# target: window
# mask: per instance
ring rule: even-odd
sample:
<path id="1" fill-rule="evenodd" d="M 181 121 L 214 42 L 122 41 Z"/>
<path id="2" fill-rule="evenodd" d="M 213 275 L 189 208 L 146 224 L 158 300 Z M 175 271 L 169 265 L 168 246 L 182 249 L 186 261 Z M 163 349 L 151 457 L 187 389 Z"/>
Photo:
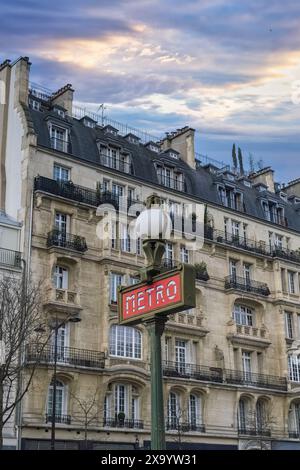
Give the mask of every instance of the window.
<path id="1" fill-rule="evenodd" d="M 242 351 L 242 364 L 244 375 L 244 379 L 247 380 L 251 380 L 251 352 L 246 351 Z"/>
<path id="2" fill-rule="evenodd" d="M 164 345 L 165 361 L 167 362 L 169 361 L 170 353 L 170 337 L 167 337 L 166 335 Z"/>
<path id="3" fill-rule="evenodd" d="M 53 174 L 53 178 L 57 181 L 69 181 L 70 179 L 70 170 L 62 166 L 55 164 L 54 163 Z"/>
<path id="4" fill-rule="evenodd" d="M 268 424 L 267 421 L 266 403 L 264 400 L 260 399 L 259 399 L 256 404 L 256 427 L 258 432 L 261 433 L 264 431 L 267 431 L 266 426 Z"/>
<path id="5" fill-rule="evenodd" d="M 233 260 L 230 260 L 229 263 L 229 267 L 230 275 L 234 281 L 235 279 L 236 281 L 237 273 L 237 262 Z"/>
<path id="6" fill-rule="evenodd" d="M 170 392 L 168 399 L 168 418 L 167 429 L 176 429 L 178 428 L 179 420 L 179 398 L 177 394 L 173 392 Z"/>
<path id="7" fill-rule="evenodd" d="M 247 285 L 250 285 L 251 283 L 251 265 L 247 263 L 244 263 L 243 267 L 244 271 L 244 278 Z"/>
<path id="8" fill-rule="evenodd" d="M 276 234 L 275 233 L 275 238 L 274 243 L 276 248 L 281 249 L 283 248 L 283 236 Z"/>
<path id="9" fill-rule="evenodd" d="M 239 401 L 238 411 L 238 415 L 239 431 L 242 433 L 246 433 L 247 427 L 248 427 L 248 423 L 249 403 L 247 399 L 242 397 Z"/>
<path id="10" fill-rule="evenodd" d="M 170 243 L 168 243 L 166 244 L 165 259 L 171 262 L 173 261 L 173 245 Z"/>
<path id="11" fill-rule="evenodd" d="M 125 415 L 127 414 L 128 394 L 127 387 L 124 385 L 116 385 L 115 388 L 115 392 L 114 396 L 115 400 L 115 414 L 116 418 L 118 417 L 119 413 L 124 413 Z"/>
<path id="12" fill-rule="evenodd" d="M 135 190 L 132 188 L 128 188 L 128 205 L 130 206 L 134 200 L 135 198 Z"/>
<path id="13" fill-rule="evenodd" d="M 133 285 L 139 283 L 140 281 L 140 277 L 138 276 L 130 276 L 129 279 L 129 285 Z"/>
<path id="14" fill-rule="evenodd" d="M 297 440 L 300 436 L 300 404 L 299 402 L 295 402 L 291 404 L 289 412 L 289 434 L 291 438 L 296 438 Z"/>
<path id="15" fill-rule="evenodd" d="M 289 293 L 291 294 L 295 294 L 295 272 L 289 271 L 288 272 L 288 279 Z"/>
<path id="16" fill-rule="evenodd" d="M 169 188 L 174 189 L 181 191 L 185 190 L 184 189 L 184 183 L 183 174 L 177 171 L 172 168 L 168 167 L 157 166 L 156 171 L 157 169 L 157 175 L 159 184 L 163 185 Z"/>
<path id="17" fill-rule="evenodd" d="M 188 414 L 189 418 L 189 422 L 191 429 L 192 430 L 198 426 L 202 423 L 202 407 L 201 398 L 193 394 L 192 393 L 189 397 L 189 412 Z"/>
<path id="18" fill-rule="evenodd" d="M 131 241 L 127 226 L 123 224 L 122 227 L 121 247 L 121 250 L 127 252 L 131 252 Z"/>
<path id="19" fill-rule="evenodd" d="M 126 384 L 118 383 L 113 385 L 112 392 L 106 394 L 104 402 L 104 425 L 116 427 L 138 427 L 138 423 L 135 422 L 139 419 L 140 409 L 140 399 L 137 392 L 136 387 Z M 112 412 L 114 415 L 112 418 Z"/>
<path id="20" fill-rule="evenodd" d="M 54 285 L 56 289 L 68 289 L 68 269 L 65 268 L 58 265 L 55 266 L 54 275 Z"/>
<path id="21" fill-rule="evenodd" d="M 181 373 L 185 373 L 186 368 L 187 356 L 187 342 L 182 340 L 176 340 L 175 345 L 176 366 L 176 369 Z"/>
<path id="22" fill-rule="evenodd" d="M 120 185 L 114 183 L 112 186 L 112 193 L 114 198 L 119 202 L 121 197 L 124 195 L 124 187 Z"/>
<path id="23" fill-rule="evenodd" d="M 34 110 L 39 111 L 40 111 L 40 106 L 42 104 L 38 101 L 31 98 L 29 98 L 29 107 Z"/>
<path id="24" fill-rule="evenodd" d="M 111 273 L 110 282 L 110 302 L 113 303 L 117 303 L 117 292 L 118 286 L 122 286 L 123 276 L 122 274 L 115 273 Z"/>
<path id="25" fill-rule="evenodd" d="M 296 356 L 297 355 L 290 355 L 288 358 L 289 379 L 291 381 L 298 382 L 300 382 L 300 355 Z"/>
<path id="26" fill-rule="evenodd" d="M 240 235 L 240 223 L 235 221 L 232 221 L 232 233 L 233 237 L 238 239 Z"/>
<path id="27" fill-rule="evenodd" d="M 68 150 L 68 134 L 67 130 L 57 126 L 51 124 L 50 129 L 50 133 L 51 147 L 56 150 L 62 151 L 63 152 L 67 152 Z"/>
<path id="28" fill-rule="evenodd" d="M 141 335 L 140 331 L 134 328 L 118 325 L 112 325 L 110 331 L 110 355 L 115 356 L 129 358 L 137 359 L 141 359 Z"/>
<path id="29" fill-rule="evenodd" d="M 181 262 L 185 263 L 189 263 L 189 253 L 188 249 L 184 246 L 181 246 L 180 251 L 181 258 Z"/>
<path id="30" fill-rule="evenodd" d="M 239 305 L 235 305 L 234 308 L 233 314 L 233 318 L 238 325 L 253 326 L 254 322 L 254 315 L 255 315 L 253 310 L 245 306 Z"/>
<path id="31" fill-rule="evenodd" d="M 66 362 L 67 356 L 67 349 L 69 337 L 68 332 L 68 328 L 67 324 L 65 324 L 58 328 L 57 333 L 57 361 L 60 362 Z M 51 349 L 51 359 L 54 360 L 54 356 L 55 350 L 54 352 L 55 344 L 55 332 L 53 331 L 51 335 L 51 341 L 50 339 Z"/>
<path id="32" fill-rule="evenodd" d="M 285 322 L 286 338 L 291 339 L 293 339 L 294 336 L 293 331 L 293 314 L 289 312 L 285 312 Z"/>
<path id="33" fill-rule="evenodd" d="M 66 391 L 64 383 L 58 380 L 56 380 L 56 393 L 55 416 L 55 421 L 58 422 L 63 422 L 63 415 L 65 414 L 66 406 Z M 47 410 L 47 414 L 51 416 L 52 415 L 53 399 L 53 384 L 54 386 L 53 379 L 49 387 L 48 394 Z"/>

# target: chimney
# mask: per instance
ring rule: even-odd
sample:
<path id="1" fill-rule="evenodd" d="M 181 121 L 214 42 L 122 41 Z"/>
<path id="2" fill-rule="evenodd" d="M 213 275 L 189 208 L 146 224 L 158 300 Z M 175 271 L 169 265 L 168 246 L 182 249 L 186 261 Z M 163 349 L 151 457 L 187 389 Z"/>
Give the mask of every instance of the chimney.
<path id="1" fill-rule="evenodd" d="M 51 104 L 54 105 L 58 105 L 64 108 L 71 117 L 72 113 L 72 109 L 73 97 L 74 89 L 73 89 L 71 84 L 68 84 L 61 88 L 57 91 L 52 94 L 51 99 Z"/>
<path id="2" fill-rule="evenodd" d="M 288 196 L 295 196 L 300 197 L 300 178 L 296 178 L 298 179 L 293 180 L 286 185 L 284 189 Z"/>
<path id="3" fill-rule="evenodd" d="M 166 150 L 171 148 L 179 152 L 181 157 L 190 167 L 195 168 L 196 164 L 195 161 L 194 138 L 195 130 L 189 127 L 190 126 L 186 126 L 171 133 L 167 133 L 165 138 L 161 142 L 161 147 L 162 151 Z"/>
<path id="4" fill-rule="evenodd" d="M 260 184 L 265 185 L 270 192 L 275 193 L 274 174 L 274 169 L 273 171 L 271 167 L 266 167 L 259 171 L 250 175 L 250 178 L 253 184 L 253 185 Z"/>

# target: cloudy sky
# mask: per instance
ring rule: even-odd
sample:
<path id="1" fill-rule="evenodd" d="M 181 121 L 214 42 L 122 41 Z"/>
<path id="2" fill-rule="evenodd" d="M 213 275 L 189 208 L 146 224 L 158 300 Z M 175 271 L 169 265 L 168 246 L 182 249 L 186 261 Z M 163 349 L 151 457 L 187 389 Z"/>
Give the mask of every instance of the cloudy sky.
<path id="1" fill-rule="evenodd" d="M 31 80 L 54 90 L 66 83 L 72 83 L 76 91 L 75 100 L 96 111 L 101 103 L 105 103 L 107 116 L 159 135 L 187 124 L 197 129 L 197 151 L 219 160 L 230 161 L 232 142 L 241 146 L 246 162 L 251 152 L 256 160 L 272 165 L 277 171 L 278 179 L 286 181 L 300 175 L 300 2 L 296 0 L 249 0 L 243 2 L 236 0 L 95 0 L 0 0 L 0 59 L 14 59 L 21 55 L 29 56 L 32 63 Z"/>

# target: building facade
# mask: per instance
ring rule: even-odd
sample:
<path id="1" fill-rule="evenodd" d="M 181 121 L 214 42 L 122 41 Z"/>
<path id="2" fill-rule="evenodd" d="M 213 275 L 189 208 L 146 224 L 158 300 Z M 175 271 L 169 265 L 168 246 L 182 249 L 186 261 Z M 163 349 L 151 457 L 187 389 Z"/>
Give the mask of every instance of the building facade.
<path id="1" fill-rule="evenodd" d="M 0 210 L 0 281 L 8 277 L 20 280 L 22 275 L 22 268 L 20 247 L 21 224 L 11 217 L 7 215 L 4 211 Z M 3 449 L 16 449 L 17 447 L 19 414 L 14 410 L 9 418 L 8 413 L 4 413 L 3 444 Z M 1 352 L 0 357 L 0 367 L 5 363 L 5 347 L 1 347 L 4 343 L 2 343 L 2 332 L 3 324 L 1 324 L 0 348 Z M 8 404 L 15 401 L 15 388 L 18 384 L 13 382 L 13 386 Z M 7 396 L 5 386 L 3 392 L 4 403 L 6 403 Z"/>
<path id="2" fill-rule="evenodd" d="M 270 167 L 249 175 L 198 159 L 194 147 L 194 130 L 186 127 L 169 134 L 164 139 L 145 142 L 137 132 L 126 132 L 116 123 L 99 121 L 95 115 L 79 115 L 73 104 L 73 88 L 68 84 L 53 94 L 29 83 L 29 58 L 21 58 L 14 63 L 7 61 L 0 66 L 0 80 L 5 83 L 6 99 L 0 119 L 0 150 L 1 166 L 0 207 L 22 223 L 21 250 L 35 277 L 45 280 L 44 318 L 63 323 L 57 334 L 56 421 L 57 448 L 127 449 L 150 446 L 150 369 L 147 331 L 142 324 L 135 328 L 118 325 L 116 298 L 118 286 L 137 282 L 139 269 L 145 264 L 140 242 L 131 240 L 128 233 L 128 222 L 121 217 L 114 223 L 111 236 L 99 236 L 99 223 L 105 219 L 103 204 L 113 207 L 120 216 L 126 212 L 121 201 L 140 209 L 148 196 L 154 193 L 160 196 L 174 219 L 184 204 L 205 204 L 204 245 L 193 251 L 188 240 L 169 239 L 164 261 L 167 270 L 182 261 L 196 265 L 196 308 L 169 317 L 162 341 L 166 432 L 168 447 L 187 449 L 241 449 L 300 448 L 300 179 L 284 187 L 274 182 L 274 173 Z M 22 407 L 21 437 L 23 449 L 49 448 L 53 397 L 53 341 L 50 341 Z M 27 346 L 26 360 L 29 368 L 37 353 L 37 346 L 33 343 Z M 68 320 L 78 314 L 82 322 L 75 324 Z"/>

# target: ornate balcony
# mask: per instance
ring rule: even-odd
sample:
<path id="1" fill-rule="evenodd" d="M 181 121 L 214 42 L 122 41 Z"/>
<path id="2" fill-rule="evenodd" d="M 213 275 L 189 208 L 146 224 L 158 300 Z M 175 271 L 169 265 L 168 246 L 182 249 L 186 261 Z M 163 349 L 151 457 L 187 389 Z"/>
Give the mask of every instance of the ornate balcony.
<path id="1" fill-rule="evenodd" d="M 133 167 L 132 163 L 124 160 L 119 156 L 112 157 L 102 153 L 100 155 L 100 164 L 106 167 L 120 171 L 124 173 L 130 174 L 134 174 Z"/>
<path id="2" fill-rule="evenodd" d="M 225 278 L 225 290 L 231 289 L 238 290 L 245 292 L 249 292 L 260 295 L 265 296 L 269 296 L 270 292 L 269 288 L 267 284 L 244 278 L 231 275 Z"/>
<path id="3" fill-rule="evenodd" d="M 200 424 L 186 423 L 177 423 L 177 420 L 172 421 L 172 419 L 166 421 L 165 426 L 166 431 L 172 430 L 176 431 L 175 430 L 179 433 L 186 433 L 190 432 L 205 433 L 206 431 L 205 426 Z"/>
<path id="4" fill-rule="evenodd" d="M 94 206 L 98 206 L 100 202 L 98 194 L 96 190 L 89 189 L 75 184 L 71 181 L 65 181 L 61 180 L 59 181 L 51 179 L 41 176 L 37 176 L 34 181 L 34 191 L 41 191 L 55 195 L 78 202 L 80 202 Z"/>
<path id="5" fill-rule="evenodd" d="M 259 388 L 264 388 L 285 391 L 287 390 L 287 381 L 285 377 L 262 374 L 250 373 L 235 370 L 184 363 L 165 361 L 163 363 L 163 374 L 167 377 L 173 377 L 218 383 L 223 383 L 241 386 L 249 386 Z"/>
<path id="6" fill-rule="evenodd" d="M 271 344 L 266 328 L 264 326 L 260 327 L 244 325 L 236 324 L 234 320 L 230 320 L 227 324 L 228 328 L 228 333 L 227 338 L 233 343 L 244 344 L 266 348 Z"/>
<path id="7" fill-rule="evenodd" d="M 272 249 L 272 253 L 273 257 L 275 257 L 291 261 L 296 262 L 300 264 L 300 251 L 295 251 L 282 248 L 275 247 Z"/>
<path id="8" fill-rule="evenodd" d="M 57 414 L 55 416 L 55 423 L 71 425 L 71 415 Z M 52 421 L 52 414 L 50 413 L 46 413 L 46 423 L 51 423 Z"/>
<path id="9" fill-rule="evenodd" d="M 58 247 L 72 250 L 80 252 L 84 252 L 88 250 L 85 238 L 83 237 L 67 233 L 54 229 L 48 233 L 47 244 L 47 248 L 54 247 Z"/>
<path id="10" fill-rule="evenodd" d="M 77 314 L 83 309 L 80 305 L 79 295 L 77 292 L 65 289 L 61 289 L 51 288 L 48 292 L 44 304 L 44 306 L 49 310 L 59 311 Z"/>
<path id="11" fill-rule="evenodd" d="M 267 255 L 271 256 L 270 248 L 265 242 L 261 241 L 258 242 L 254 240 L 225 232 L 224 231 L 216 230 L 209 226 L 205 226 L 204 232 L 205 236 L 205 239 L 224 244 L 232 247 L 242 249 L 254 253 L 266 256 Z"/>
<path id="12" fill-rule="evenodd" d="M 11 267 L 16 268 L 21 268 L 21 254 L 20 252 L 7 249 L 3 248 L 0 248 L 0 264 Z"/>
<path id="13" fill-rule="evenodd" d="M 168 320 L 166 327 L 167 330 L 177 331 L 181 331 L 183 326 L 186 329 L 191 329 L 191 331 L 197 330 L 197 335 L 202 337 L 206 335 L 209 331 L 203 324 L 203 316 L 194 311 L 188 312 L 190 311 L 184 312 L 180 312 L 173 314 L 169 315 Z"/>
<path id="14" fill-rule="evenodd" d="M 58 347 L 57 352 L 57 364 L 61 365 L 63 364 L 78 367 L 85 367 L 95 369 L 104 369 L 105 365 L 105 356 L 104 352 L 66 347 Z M 38 344 L 31 344 L 26 347 L 25 360 L 27 364 L 39 362 L 41 364 L 54 364 L 54 346 L 48 346 L 44 348 Z"/>
<path id="15" fill-rule="evenodd" d="M 109 418 L 105 418 L 103 422 L 103 427 L 118 428 L 139 429 L 143 429 L 144 427 L 144 422 L 141 420 L 124 419 L 120 419 L 116 418 L 117 419 Z"/>
<path id="16" fill-rule="evenodd" d="M 185 191 L 185 182 L 181 180 L 169 177 L 167 177 L 163 175 L 158 175 L 158 180 L 159 184 L 163 186 L 168 188 L 173 189 L 180 191 Z"/>
<path id="17" fill-rule="evenodd" d="M 249 427 L 245 426 L 245 427 L 242 426 L 238 428 L 238 435 L 252 436 L 267 437 L 271 437 L 271 430 L 269 429 L 261 429 Z"/>

